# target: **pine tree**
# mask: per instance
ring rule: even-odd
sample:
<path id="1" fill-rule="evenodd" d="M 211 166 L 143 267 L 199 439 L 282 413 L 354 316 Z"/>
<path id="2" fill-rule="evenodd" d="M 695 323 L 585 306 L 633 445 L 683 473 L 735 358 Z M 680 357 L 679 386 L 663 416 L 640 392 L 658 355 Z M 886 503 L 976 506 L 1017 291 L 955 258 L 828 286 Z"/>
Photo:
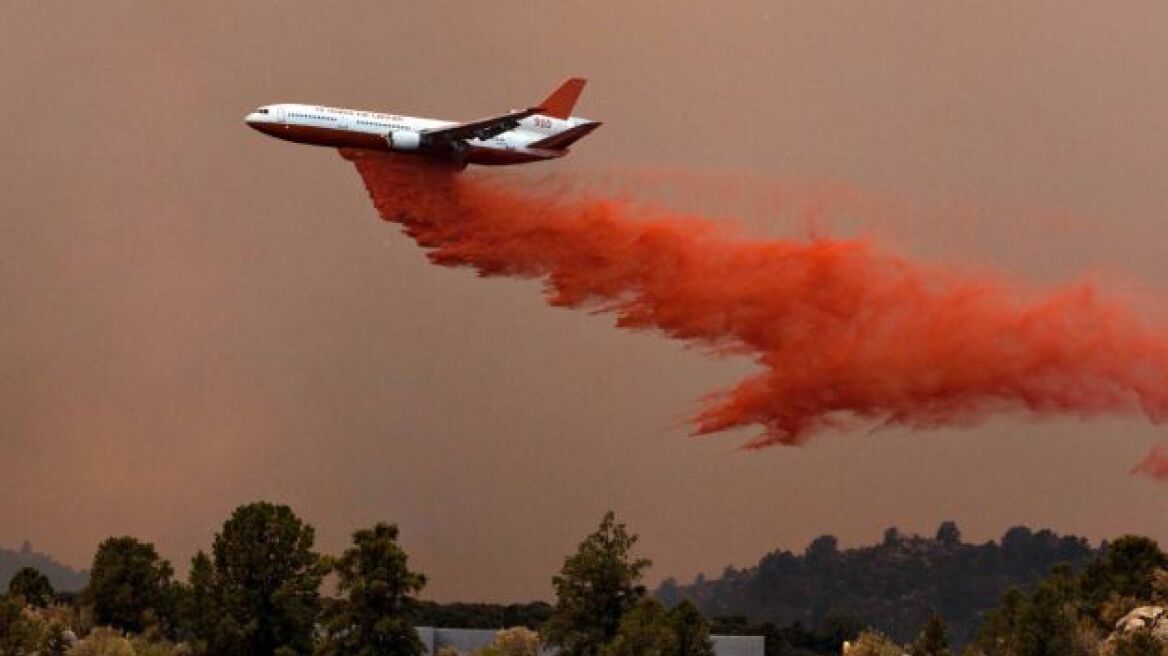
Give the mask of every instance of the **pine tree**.
<path id="1" fill-rule="evenodd" d="M 353 535 L 353 545 L 335 563 L 334 570 L 338 576 L 338 590 L 343 596 L 331 605 L 324 620 L 327 636 L 320 652 L 324 656 L 419 656 L 425 650 L 410 621 L 409 613 L 415 602 L 414 597 L 426 583 L 424 575 L 408 570 L 406 554 L 397 543 L 398 529 L 395 525 L 379 523 L 370 529 L 356 531 Z"/>
<path id="2" fill-rule="evenodd" d="M 220 608 L 208 651 L 219 656 L 272 656 L 276 654 L 311 654 L 314 648 L 313 632 L 320 606 L 319 587 L 325 572 L 321 558 L 313 549 L 314 529 L 300 520 L 288 506 L 257 502 L 236 509 L 214 541 L 212 549 L 216 600 Z"/>
<path id="3" fill-rule="evenodd" d="M 182 638 L 191 640 L 204 649 L 210 643 L 219 620 L 220 607 L 216 599 L 216 583 L 213 563 L 208 555 L 200 550 L 192 559 L 188 580 L 180 605 Z"/>
<path id="4" fill-rule="evenodd" d="M 604 517 L 598 529 L 581 543 L 575 553 L 566 559 L 559 575 L 552 578 L 557 600 L 552 616 L 543 628 L 548 644 L 558 647 L 562 656 L 596 656 L 617 634 L 624 616 L 646 593 L 641 583 L 642 571 L 650 565 L 650 560 L 632 558 L 630 553 L 637 540 L 637 536 L 628 534 L 624 525 L 617 523 L 611 510 Z"/>
<path id="5" fill-rule="evenodd" d="M 912 645 L 910 651 L 910 656 L 951 656 L 950 644 L 944 622 L 939 613 L 933 612 L 917 639 Z"/>
<path id="6" fill-rule="evenodd" d="M 100 625 L 110 625 L 130 632 L 140 632 L 149 626 L 154 626 L 166 620 L 169 613 L 171 566 L 167 561 L 160 559 L 153 545 L 129 536 L 109 538 L 100 544 L 95 555 L 88 585 L 81 597 L 92 609 L 95 621 Z"/>

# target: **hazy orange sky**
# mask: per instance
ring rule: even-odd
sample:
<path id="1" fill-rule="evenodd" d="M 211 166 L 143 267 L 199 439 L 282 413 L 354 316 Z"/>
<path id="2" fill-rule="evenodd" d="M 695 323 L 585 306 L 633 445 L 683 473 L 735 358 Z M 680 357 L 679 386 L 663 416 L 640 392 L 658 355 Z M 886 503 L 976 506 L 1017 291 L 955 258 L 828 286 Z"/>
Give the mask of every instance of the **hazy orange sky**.
<path id="1" fill-rule="evenodd" d="M 653 581 L 746 565 L 776 546 L 799 550 L 815 535 L 833 532 L 845 545 L 875 541 L 887 525 L 929 534 L 946 518 L 980 541 L 1021 523 L 1102 538 L 1133 531 L 1167 540 L 1168 488 L 1126 472 L 1166 430 L 1139 420 L 1043 421 L 1011 416 L 957 430 L 849 433 L 805 447 L 736 452 L 748 434 L 691 439 L 679 423 L 702 394 L 734 382 L 751 364 L 712 360 L 659 337 L 613 330 L 611 318 L 546 307 L 538 283 L 477 279 L 471 272 L 433 267 L 415 245 L 377 218 L 355 172 L 333 152 L 274 141 L 247 129 L 241 119 L 252 107 L 273 102 L 314 102 L 465 120 L 536 102 L 568 74 L 591 79 L 577 112 L 606 124 L 565 159 L 514 172 L 538 186 L 552 171 L 574 179 L 632 180 L 683 191 L 676 202 L 734 213 L 756 234 L 805 234 L 807 226 L 763 209 L 779 190 L 846 189 L 850 200 L 815 229 L 872 233 L 885 248 L 913 256 L 986 268 L 1045 285 L 1090 276 L 1159 317 L 1168 271 L 1168 194 L 1161 169 L 1168 158 L 1168 7 L 1162 3 L 694 2 L 614 3 L 308 3 L 7 3 L 0 5 L 0 148 L 0 546 L 25 540 L 75 566 L 86 566 L 98 541 L 113 533 L 151 539 L 182 571 L 236 505 L 260 498 L 284 502 L 317 527 L 321 547 L 338 551 L 352 529 L 381 520 L 397 522 L 414 564 L 431 576 L 427 596 L 440 599 L 515 600 L 550 596 L 550 576 L 609 507 L 641 534 Z"/>

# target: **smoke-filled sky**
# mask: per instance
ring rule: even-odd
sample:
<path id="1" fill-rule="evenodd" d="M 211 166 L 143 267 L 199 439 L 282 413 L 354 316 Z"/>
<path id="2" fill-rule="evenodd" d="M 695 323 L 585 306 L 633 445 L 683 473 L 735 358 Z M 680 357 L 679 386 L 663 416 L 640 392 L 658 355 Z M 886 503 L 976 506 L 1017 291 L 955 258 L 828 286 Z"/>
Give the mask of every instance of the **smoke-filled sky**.
<path id="1" fill-rule="evenodd" d="M 563 160 L 509 172 L 534 190 L 576 180 L 741 221 L 741 231 L 759 236 L 868 235 L 884 251 L 1047 286 L 1089 280 L 1159 322 L 1168 274 L 1168 195 L 1160 178 L 1168 152 L 1168 9 L 1161 3 L 1035 3 L 974 6 L 932 3 L 645 3 L 604 9 L 589 3 L 347 3 L 93 3 L 74 6 L 14 1 L 0 6 L 0 147 L 0 546 L 24 540 L 79 567 L 107 534 L 130 534 L 151 540 L 182 569 L 236 505 L 261 498 L 285 502 L 317 527 L 321 547 L 339 550 L 354 527 L 396 521 L 413 562 L 431 577 L 430 598 L 505 601 L 550 596 L 550 574 L 610 507 L 639 533 L 655 579 L 752 563 L 762 552 L 833 532 L 846 544 L 875 540 L 886 525 L 924 533 L 953 518 L 972 540 L 995 537 L 1012 524 L 1040 525 L 1097 539 L 1135 531 L 1165 540 L 1166 489 L 1127 470 L 1168 431 L 1140 419 L 1042 419 L 1010 414 L 960 428 L 849 430 L 807 444 L 746 453 L 735 450 L 758 431 L 691 439 L 684 423 L 708 391 L 730 387 L 753 369 L 746 359 L 711 359 L 651 333 L 613 330 L 613 318 L 546 306 L 538 282 L 478 278 L 467 270 L 433 267 L 415 244 L 378 218 L 355 170 L 332 151 L 274 141 L 245 128 L 241 116 L 262 103 L 311 102 L 465 120 L 536 102 L 568 74 L 591 79 L 577 112 L 606 123 Z"/>

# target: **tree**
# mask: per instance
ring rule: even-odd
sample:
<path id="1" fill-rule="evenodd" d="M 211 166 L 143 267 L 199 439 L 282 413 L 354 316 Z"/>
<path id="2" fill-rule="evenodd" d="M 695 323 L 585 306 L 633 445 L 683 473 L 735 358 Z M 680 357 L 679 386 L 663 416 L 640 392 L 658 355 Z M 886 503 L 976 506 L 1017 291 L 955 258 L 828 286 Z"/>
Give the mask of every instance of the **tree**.
<path id="1" fill-rule="evenodd" d="M 804 557 L 809 567 L 830 568 L 839 559 L 838 540 L 834 535 L 822 535 L 811 542 L 805 550 Z"/>
<path id="2" fill-rule="evenodd" d="M 946 546 L 955 547 L 961 545 L 961 532 L 957 525 L 954 521 L 944 521 L 939 525 L 934 539 L 940 544 Z"/>
<path id="3" fill-rule="evenodd" d="M 319 587 L 326 569 L 319 555 L 313 551 L 314 529 L 297 518 L 288 506 L 256 502 L 237 508 L 213 541 L 213 560 L 216 601 L 219 605 L 218 621 L 208 645 L 210 652 L 223 656 L 271 656 L 275 654 L 308 654 L 312 652 L 314 623 L 320 605 Z"/>
<path id="4" fill-rule="evenodd" d="M 661 603 L 654 598 L 647 597 L 642 599 L 623 616 L 616 637 L 601 649 L 602 656 L 676 656 L 678 651 L 678 641 L 671 618 Z"/>
<path id="5" fill-rule="evenodd" d="M 895 527 L 890 527 L 884 530 L 882 541 L 882 545 L 886 547 L 894 547 L 900 544 L 903 538 L 899 530 Z"/>
<path id="6" fill-rule="evenodd" d="M 22 598 L 28 605 L 44 608 L 53 601 L 54 591 L 48 578 L 34 567 L 23 567 L 15 573 L 8 585 L 8 595 Z"/>
<path id="7" fill-rule="evenodd" d="M 533 629 L 542 626 L 551 614 L 553 608 L 550 604 L 541 601 L 518 604 L 463 603 L 459 602 L 442 604 L 432 601 L 418 601 L 411 604 L 411 620 L 415 626 L 440 626 L 485 629 L 500 629 L 506 627 L 524 626 Z"/>
<path id="8" fill-rule="evenodd" d="M 419 656 L 425 650 L 409 619 L 415 595 L 424 587 L 426 580 L 424 575 L 408 570 L 406 554 L 397 543 L 398 529 L 396 525 L 379 523 L 370 529 L 356 531 L 353 535 L 353 545 L 335 563 L 334 569 L 338 577 L 338 590 L 343 596 L 330 606 L 324 623 L 328 635 L 320 652 L 325 656 Z"/>
<path id="9" fill-rule="evenodd" d="M 860 621 L 859 628 L 874 627 L 899 644 L 913 642 L 933 608 L 943 615 L 952 645 L 965 645 L 974 638 L 987 613 L 1011 586 L 1028 591 L 1060 561 L 1083 568 L 1099 553 L 1080 537 L 1062 537 L 1046 530 L 1035 532 L 1022 528 L 1011 529 L 1001 543 L 973 544 L 963 541 L 955 522 L 944 522 L 926 537 L 890 530 L 878 544 L 844 549 L 831 536 L 822 536 L 797 553 L 779 548 L 763 556 L 754 567 L 739 568 L 713 578 L 691 584 L 662 584 L 657 594 L 664 602 L 690 598 L 705 613 L 715 616 L 737 614 L 782 626 L 799 620 L 807 627 L 820 627 L 834 614 L 847 613 Z M 1168 601 L 1168 579 L 1165 575 L 1164 598 Z"/>
<path id="10" fill-rule="evenodd" d="M 99 545 L 91 568 L 90 581 L 83 593 L 83 600 L 92 607 L 95 623 L 114 626 L 127 631 L 140 632 L 165 620 L 167 616 L 172 568 L 168 562 L 159 558 L 153 545 L 129 536 L 109 538 Z"/>
<path id="11" fill-rule="evenodd" d="M 825 560 L 839 556 L 838 543 L 838 538 L 832 535 L 821 535 L 810 542 L 805 550 L 805 557 L 809 560 Z"/>
<path id="12" fill-rule="evenodd" d="M 1120 538 L 1108 545 L 1103 556 L 1090 564 L 1082 576 L 1082 592 L 1088 602 L 1098 608 L 1112 597 L 1132 597 L 1140 599 L 1151 599 L 1156 571 L 1168 565 L 1168 558 L 1159 548 L 1156 542 L 1148 538 L 1128 535 Z"/>
<path id="13" fill-rule="evenodd" d="M 1016 588 L 1011 588 L 1003 596 L 999 605 L 988 613 L 975 642 L 979 652 L 992 655 L 1016 653 L 1015 638 L 1023 610 L 1027 603 L 1024 593 Z"/>
<path id="14" fill-rule="evenodd" d="M 933 612 L 930 616 L 924 628 L 910 649 L 910 656 L 951 656 L 951 651 L 945 625 L 943 620 L 939 613 Z"/>
<path id="15" fill-rule="evenodd" d="M 1068 564 L 1060 564 L 1027 595 L 1015 589 L 1006 594 L 999 606 L 987 615 L 976 644 L 978 653 L 994 656 L 1084 656 L 1113 652 L 1099 649 L 1101 636 L 1097 617 L 1084 612 L 1083 581 Z"/>
<path id="16" fill-rule="evenodd" d="M 559 648 L 563 656 L 596 656 L 604 646 L 615 638 L 624 616 L 645 594 L 645 588 L 640 583 L 643 571 L 651 562 L 644 559 L 631 559 L 630 552 L 638 538 L 628 533 L 623 525 L 615 521 L 614 514 L 610 511 L 604 517 L 598 529 L 581 543 L 575 553 L 566 558 L 560 573 L 552 579 L 557 599 L 553 614 L 543 628 L 548 643 Z"/>
<path id="17" fill-rule="evenodd" d="M 709 623 L 694 604 L 687 599 L 682 601 L 669 612 L 669 620 L 674 632 L 676 643 L 675 656 L 714 656 L 713 644 L 710 638 L 710 627 Z"/>
<path id="18" fill-rule="evenodd" d="M 220 610 L 216 598 L 217 590 L 213 563 L 206 553 L 200 550 L 192 559 L 187 585 L 181 598 L 180 609 L 181 624 L 180 629 L 181 639 L 194 641 L 200 647 L 205 648 L 213 638 L 219 619 Z"/>
<path id="19" fill-rule="evenodd" d="M 673 607 L 682 600 L 683 596 L 677 581 L 674 577 L 668 577 L 660 583 L 658 587 L 653 593 L 666 607 Z"/>

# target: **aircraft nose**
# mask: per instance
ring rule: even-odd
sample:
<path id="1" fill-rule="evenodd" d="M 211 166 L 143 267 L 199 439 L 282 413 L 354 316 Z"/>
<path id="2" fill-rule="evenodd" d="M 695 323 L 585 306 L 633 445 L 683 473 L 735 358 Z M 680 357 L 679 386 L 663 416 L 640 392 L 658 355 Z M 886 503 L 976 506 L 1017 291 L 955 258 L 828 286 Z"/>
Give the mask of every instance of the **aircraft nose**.
<path id="1" fill-rule="evenodd" d="M 245 116 L 244 121 L 247 126 L 258 131 L 265 132 L 266 129 L 270 129 L 271 117 L 269 113 L 264 111 L 255 110 Z"/>

